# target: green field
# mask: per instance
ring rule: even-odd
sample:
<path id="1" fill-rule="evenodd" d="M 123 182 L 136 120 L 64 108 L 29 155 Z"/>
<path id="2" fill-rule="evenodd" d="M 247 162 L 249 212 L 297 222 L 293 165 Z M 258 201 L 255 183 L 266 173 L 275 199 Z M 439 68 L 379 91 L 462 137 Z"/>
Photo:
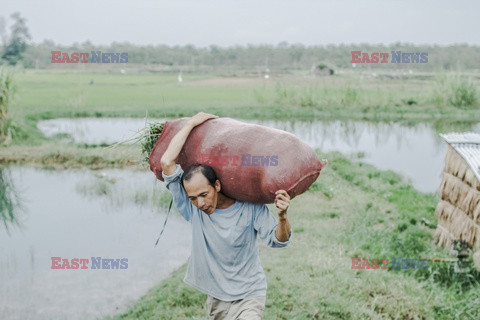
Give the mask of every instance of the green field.
<path id="1" fill-rule="evenodd" d="M 296 73 L 271 76 L 269 80 L 258 77 L 226 77 L 204 74 L 183 74 L 183 83 L 178 83 L 176 73 L 146 73 L 92 72 L 40 71 L 26 70 L 16 76 L 19 87 L 18 97 L 10 108 L 20 117 L 27 116 L 32 119 L 72 116 L 123 116 L 144 117 L 147 112 L 149 116 L 175 116 L 188 115 L 199 110 L 209 111 L 222 116 L 275 118 L 286 119 L 293 117 L 303 119 L 314 117 L 367 119 L 374 120 L 398 120 L 427 121 L 443 118 L 465 120 L 479 120 L 479 104 L 469 107 L 454 107 L 441 99 L 456 76 L 444 74 L 395 75 L 387 74 L 344 72 L 331 77 L 313 77 L 308 74 Z M 474 84 L 478 87 L 478 78 Z"/>

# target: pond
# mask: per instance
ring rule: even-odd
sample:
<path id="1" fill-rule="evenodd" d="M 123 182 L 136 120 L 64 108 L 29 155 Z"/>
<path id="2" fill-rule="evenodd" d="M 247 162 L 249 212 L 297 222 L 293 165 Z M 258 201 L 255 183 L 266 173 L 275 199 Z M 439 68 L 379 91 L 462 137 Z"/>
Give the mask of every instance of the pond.
<path id="1" fill-rule="evenodd" d="M 409 126 L 401 123 L 377 123 L 354 121 L 261 121 L 243 120 L 247 122 L 259 124 L 291 132 L 314 148 L 318 148 L 324 152 L 337 151 L 347 154 L 362 155 L 360 160 L 385 170 L 392 170 L 401 174 L 415 186 L 420 192 L 435 192 L 440 185 L 440 175 L 442 171 L 447 148 L 445 143 L 434 129 L 432 124 L 422 123 Z M 128 140 L 135 136 L 145 125 L 145 120 L 141 119 L 121 118 L 87 118 L 83 119 L 56 119 L 39 122 L 38 127 L 47 136 L 54 136 L 60 134 L 64 134 L 77 143 L 97 144 L 104 143 L 111 143 Z M 473 125 L 473 131 L 480 133 L 480 124 Z"/>
<path id="2" fill-rule="evenodd" d="M 135 301 L 186 261 L 189 255 L 191 238 L 188 223 L 182 220 L 176 212 L 172 212 L 164 233 L 157 247 L 155 243 L 163 224 L 169 200 L 169 193 L 151 172 L 136 172 L 127 170 L 83 171 L 52 171 L 21 167 L 2 167 L 0 171 L 0 189 L 2 196 L 0 207 L 3 211 L 0 228 L 0 318 L 5 319 L 92 319 L 125 311 Z M 52 269 L 52 256 L 64 259 L 90 259 L 86 269 Z M 128 259 L 123 265 L 124 269 L 93 268 L 92 257 L 104 259 Z"/>

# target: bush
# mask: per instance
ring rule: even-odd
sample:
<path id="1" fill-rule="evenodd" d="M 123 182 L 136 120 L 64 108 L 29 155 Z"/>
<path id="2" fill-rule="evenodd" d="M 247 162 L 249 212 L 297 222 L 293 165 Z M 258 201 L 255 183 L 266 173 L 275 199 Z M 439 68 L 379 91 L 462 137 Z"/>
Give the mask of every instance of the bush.
<path id="1" fill-rule="evenodd" d="M 477 94 L 476 89 L 473 83 L 463 80 L 457 83 L 456 83 L 451 86 L 451 94 L 449 98 L 449 103 L 456 107 L 464 108 L 466 107 L 470 107 L 475 105 L 477 101 Z"/>
<path id="2" fill-rule="evenodd" d="M 438 79 L 437 79 L 433 93 L 432 98 L 433 103 L 439 107 L 446 106 L 453 106 L 459 108 L 466 109 L 478 106 L 478 102 L 476 86 L 471 80 L 455 75 L 451 75 L 449 76 L 444 76 Z"/>

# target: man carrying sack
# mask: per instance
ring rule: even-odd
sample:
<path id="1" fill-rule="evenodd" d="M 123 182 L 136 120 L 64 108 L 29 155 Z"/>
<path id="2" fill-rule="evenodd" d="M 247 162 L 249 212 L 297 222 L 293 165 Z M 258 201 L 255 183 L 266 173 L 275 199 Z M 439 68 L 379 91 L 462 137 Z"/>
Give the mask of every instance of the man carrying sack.
<path id="1" fill-rule="evenodd" d="M 276 248 L 284 247 L 290 242 L 291 228 L 286 214 L 290 203 L 290 197 L 285 190 L 277 190 L 274 202 L 277 209 L 278 223 L 265 204 L 255 204 L 241 201 L 228 197 L 222 193 L 222 185 L 212 167 L 195 164 L 183 171 L 181 167 L 176 161 L 191 131 L 197 126 L 210 119 L 218 117 L 201 112 L 188 120 L 182 129 L 173 137 L 161 159 L 162 175 L 167 187 L 173 195 L 174 203 L 184 219 L 190 222 L 192 227 L 192 250 L 184 282 L 207 295 L 207 312 L 211 319 L 261 319 L 265 310 L 266 292 L 267 287 L 265 274 L 260 263 L 257 244 L 257 234 L 269 247 Z"/>

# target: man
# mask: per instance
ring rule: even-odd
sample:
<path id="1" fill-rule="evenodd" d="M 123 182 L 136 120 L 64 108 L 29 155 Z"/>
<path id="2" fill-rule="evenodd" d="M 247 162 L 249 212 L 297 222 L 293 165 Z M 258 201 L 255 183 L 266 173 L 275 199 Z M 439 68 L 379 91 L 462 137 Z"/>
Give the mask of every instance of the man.
<path id="1" fill-rule="evenodd" d="M 184 281 L 191 286 L 208 295 L 206 303 L 208 315 L 213 319 L 261 319 L 264 313 L 267 287 L 265 275 L 258 256 L 257 235 L 270 247 L 284 247 L 290 242 L 291 228 L 286 214 L 290 203 L 290 196 L 283 190 L 278 190 L 274 202 L 278 210 L 278 223 L 265 205 L 248 203 L 230 198 L 223 194 L 221 182 L 217 178 L 213 168 L 197 164 L 192 166 L 184 173 L 181 167 L 175 162 L 189 134 L 194 127 L 217 116 L 200 112 L 190 119 L 186 124 L 173 138 L 161 159 L 162 173 L 166 186 L 172 193 L 176 207 L 184 218 L 192 224 L 192 252 Z"/>

